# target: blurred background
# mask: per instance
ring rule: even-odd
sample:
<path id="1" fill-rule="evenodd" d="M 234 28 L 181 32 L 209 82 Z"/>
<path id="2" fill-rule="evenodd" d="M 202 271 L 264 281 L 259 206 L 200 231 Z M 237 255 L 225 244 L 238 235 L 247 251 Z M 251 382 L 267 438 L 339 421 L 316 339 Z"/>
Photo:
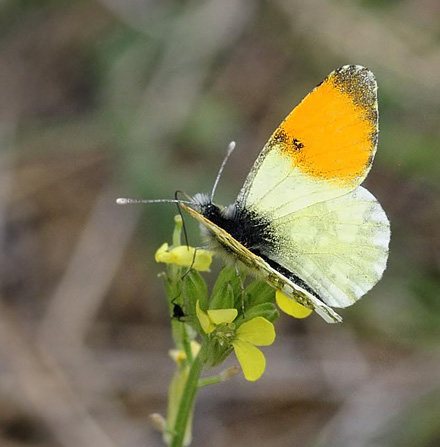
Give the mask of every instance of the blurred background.
<path id="1" fill-rule="evenodd" d="M 171 239 L 175 205 L 117 207 L 115 197 L 171 198 L 177 188 L 188 192 L 209 191 L 230 140 L 238 143 L 218 188 L 217 201 L 226 205 L 233 202 L 259 150 L 288 111 L 332 70 L 346 63 L 369 66 L 378 79 L 381 131 L 375 164 L 365 184 L 382 203 L 392 223 L 391 257 L 383 279 L 360 303 L 342 312 L 344 324 L 328 325 L 315 315 L 303 322 L 283 316 L 277 323 L 278 341 L 265 351 L 269 362 L 264 377 L 254 385 L 237 376 L 227 383 L 202 389 L 196 408 L 193 446 L 243 446 L 432 447 L 440 445 L 440 36 L 440 3 L 436 0 L 274 0 L 180 0 L 2 0 L 0 7 L 0 447 L 117 447 L 162 446 L 161 437 L 147 423 L 150 412 L 165 412 L 167 387 L 175 366 L 166 353 L 172 346 L 169 318 L 154 253 L 159 245 Z M 197 227 L 187 219 L 192 245 L 199 244 Z M 218 260 L 208 280 L 212 281 L 222 262 Z"/>

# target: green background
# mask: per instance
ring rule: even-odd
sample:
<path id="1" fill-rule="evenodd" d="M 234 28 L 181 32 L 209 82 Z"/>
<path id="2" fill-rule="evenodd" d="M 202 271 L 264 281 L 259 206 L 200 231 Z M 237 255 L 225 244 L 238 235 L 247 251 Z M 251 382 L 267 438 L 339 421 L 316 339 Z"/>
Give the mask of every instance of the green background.
<path id="1" fill-rule="evenodd" d="M 343 325 L 327 325 L 316 315 L 302 322 L 283 316 L 277 323 L 277 342 L 264 350 L 269 362 L 264 377 L 253 385 L 239 376 L 227 383 L 202 390 L 195 412 L 194 446 L 256 446 L 429 447 L 440 446 L 440 274 L 440 3 L 436 0 L 351 1 L 247 0 L 172 1 L 168 0 L 4 1 L 0 4 L 0 441 L 1 447 L 74 447 L 161 446 L 161 438 L 147 423 L 150 412 L 165 412 L 167 387 L 174 367 L 166 352 L 171 348 L 169 319 L 154 254 L 163 241 L 170 241 L 176 207 L 171 204 L 119 208 L 116 197 L 172 198 L 178 188 L 190 194 L 209 191 L 230 140 L 238 142 L 217 190 L 218 203 L 232 204 L 256 156 L 274 129 L 298 102 L 332 70 L 346 64 L 362 64 L 373 70 L 379 85 L 380 135 L 376 161 L 364 185 L 378 198 L 390 218 L 392 231 L 389 264 L 382 281 L 356 305 L 342 312 Z M 187 219 L 192 246 L 200 244 L 197 227 Z M 222 262 L 218 259 L 208 280 L 212 282 Z"/>

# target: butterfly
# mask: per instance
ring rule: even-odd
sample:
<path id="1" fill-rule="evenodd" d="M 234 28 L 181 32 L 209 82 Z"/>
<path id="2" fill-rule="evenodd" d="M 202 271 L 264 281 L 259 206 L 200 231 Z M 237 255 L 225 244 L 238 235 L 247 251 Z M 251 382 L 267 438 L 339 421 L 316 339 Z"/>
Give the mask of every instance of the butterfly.
<path id="1" fill-rule="evenodd" d="M 371 168 L 378 142 L 378 120 L 377 83 L 371 71 L 359 65 L 346 65 L 332 72 L 297 105 L 274 132 L 258 156 L 235 202 L 227 207 L 213 203 L 214 192 L 226 159 L 223 163 L 211 194 L 197 194 L 188 201 L 181 201 L 181 206 L 200 224 L 204 236 L 211 246 L 217 247 L 252 273 L 300 304 L 315 311 L 329 323 L 343 321 L 333 308 L 345 308 L 356 302 L 380 280 L 386 267 L 390 234 L 389 220 L 375 197 L 366 189 L 360 186 Z"/>

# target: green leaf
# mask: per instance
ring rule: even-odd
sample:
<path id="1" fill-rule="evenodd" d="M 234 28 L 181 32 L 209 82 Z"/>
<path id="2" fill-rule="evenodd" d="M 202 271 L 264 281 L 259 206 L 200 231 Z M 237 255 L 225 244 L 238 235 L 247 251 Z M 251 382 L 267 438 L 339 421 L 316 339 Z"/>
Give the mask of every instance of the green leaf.
<path id="1" fill-rule="evenodd" d="M 206 351 L 205 364 L 210 367 L 212 367 L 220 364 L 231 354 L 233 347 L 229 344 L 221 344 L 214 338 L 210 338 L 206 345 Z"/>
<path id="2" fill-rule="evenodd" d="M 244 316 L 241 316 L 234 321 L 237 328 L 242 324 L 247 321 L 249 321 L 257 317 L 262 317 L 273 323 L 275 321 L 279 318 L 280 315 L 278 310 L 274 304 L 265 302 L 265 303 L 258 304 L 247 310 L 245 312 Z"/>
<path id="3" fill-rule="evenodd" d="M 223 296 L 227 287 L 228 283 L 232 291 L 233 302 L 229 304 L 229 308 L 241 308 L 242 282 L 245 278 L 242 275 L 242 281 L 240 279 L 237 275 L 236 268 L 232 266 L 230 267 L 225 267 L 220 273 L 214 286 L 213 291 L 211 297 L 211 302 L 217 303 L 221 300 L 221 296 Z M 210 308 L 220 308 L 218 307 L 214 307 L 211 303 Z M 227 300 L 231 299 L 228 295 Z M 227 292 L 228 294 L 231 292 Z"/>
<path id="4" fill-rule="evenodd" d="M 196 303 L 198 299 L 200 301 L 200 305 L 203 310 L 206 310 L 208 306 L 208 295 L 207 286 L 205 281 L 203 277 L 198 272 L 194 270 L 190 270 L 186 275 L 183 280 L 183 285 L 182 290 L 183 300 L 185 308 L 185 312 L 187 315 L 194 316 L 196 315 Z"/>
<path id="5" fill-rule="evenodd" d="M 214 286 L 212 296 L 214 297 L 217 292 L 217 288 L 222 288 L 224 284 L 229 282 L 232 288 L 235 296 L 241 289 L 241 284 L 235 268 L 234 266 L 232 266 L 223 268 L 218 277 Z"/>
<path id="6" fill-rule="evenodd" d="M 254 306 L 264 303 L 275 303 L 275 290 L 269 285 L 265 282 L 261 280 L 255 280 L 248 285 L 245 290 L 245 308 L 248 309 L 252 308 Z"/>
<path id="7" fill-rule="evenodd" d="M 234 308 L 234 291 L 230 283 L 231 282 L 225 282 L 221 281 L 223 282 L 217 287 L 215 287 L 210 300 L 209 307 L 211 309 L 227 309 Z"/>

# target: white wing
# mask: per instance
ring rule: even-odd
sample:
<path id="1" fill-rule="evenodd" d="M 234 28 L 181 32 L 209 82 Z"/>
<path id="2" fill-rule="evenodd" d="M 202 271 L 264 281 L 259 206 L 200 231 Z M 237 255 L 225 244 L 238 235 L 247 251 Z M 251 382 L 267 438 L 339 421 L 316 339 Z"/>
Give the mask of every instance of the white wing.
<path id="1" fill-rule="evenodd" d="M 263 253 L 268 257 L 303 280 L 328 305 L 338 307 L 346 307 L 351 305 L 372 288 L 380 279 L 386 267 L 390 234 L 390 227 L 388 219 L 380 205 L 372 194 L 363 187 L 359 187 L 353 191 L 334 199 L 318 203 L 276 219 L 270 224 L 276 243 L 274 251 Z"/>

